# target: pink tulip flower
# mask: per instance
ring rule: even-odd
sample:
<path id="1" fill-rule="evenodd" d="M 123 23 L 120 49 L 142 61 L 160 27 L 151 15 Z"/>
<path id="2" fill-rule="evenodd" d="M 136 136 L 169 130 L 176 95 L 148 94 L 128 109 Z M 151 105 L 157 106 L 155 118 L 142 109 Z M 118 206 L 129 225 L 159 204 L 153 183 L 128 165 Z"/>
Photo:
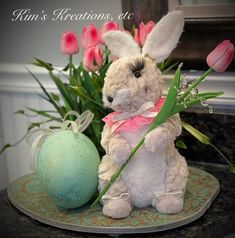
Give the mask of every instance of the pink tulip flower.
<path id="1" fill-rule="evenodd" d="M 234 46 L 229 40 L 225 40 L 219 44 L 207 57 L 207 63 L 214 71 L 219 72 L 223 72 L 227 69 L 233 58 L 234 54 Z"/>
<path id="2" fill-rule="evenodd" d="M 79 52 L 79 49 L 77 37 L 75 33 L 73 32 L 63 32 L 61 40 L 61 50 L 63 54 L 66 54 L 71 55 L 75 54 Z"/>
<path id="3" fill-rule="evenodd" d="M 139 32 L 138 28 L 134 28 L 134 39 L 136 43 L 140 45 L 140 41 Z"/>
<path id="4" fill-rule="evenodd" d="M 100 31 L 100 43 L 104 45 L 105 45 L 105 42 L 102 36 L 107 32 L 113 30 L 119 30 L 120 28 L 118 23 L 111 21 L 107 22 L 105 22 L 101 28 Z"/>
<path id="5" fill-rule="evenodd" d="M 139 35 L 140 45 L 143 46 L 145 42 L 148 35 L 154 27 L 156 25 L 153 21 L 149 21 L 146 25 L 142 22 L 140 23 L 139 28 Z"/>
<path id="6" fill-rule="evenodd" d="M 93 24 L 92 24 L 88 25 L 89 26 L 83 28 L 81 38 L 81 43 L 83 48 L 85 49 L 89 46 L 95 46 L 99 44 L 99 34 L 97 29 L 95 25 Z"/>
<path id="7" fill-rule="evenodd" d="M 91 72 L 98 71 L 100 67 L 101 67 L 103 62 L 101 50 L 99 46 L 98 45 L 96 46 L 88 46 L 85 51 L 83 57 L 83 64 L 84 68 L 88 71 L 93 71 Z"/>

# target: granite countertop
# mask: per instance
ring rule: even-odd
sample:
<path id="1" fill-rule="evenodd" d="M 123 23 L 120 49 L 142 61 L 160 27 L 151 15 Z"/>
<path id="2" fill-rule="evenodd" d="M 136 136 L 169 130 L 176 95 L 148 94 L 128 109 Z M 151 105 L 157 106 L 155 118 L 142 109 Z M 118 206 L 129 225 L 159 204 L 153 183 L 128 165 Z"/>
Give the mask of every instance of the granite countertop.
<path id="1" fill-rule="evenodd" d="M 235 176 L 223 165 L 215 164 L 193 162 L 189 162 L 190 165 L 206 170 L 213 175 L 219 180 L 221 187 L 220 193 L 211 206 L 203 216 L 197 220 L 191 223 L 175 229 L 154 233 L 135 235 L 122 235 L 123 238 L 132 237 L 161 237 L 165 238 L 172 237 L 199 237 L 201 238 L 206 237 L 221 238 L 233 233 L 233 235 L 227 237 L 235 237 Z M 0 237 L 62 237 L 108 237 L 106 235 L 82 233 L 64 230 L 46 225 L 30 218 L 19 211 L 8 201 L 6 188 L 0 192 Z"/>
<path id="2" fill-rule="evenodd" d="M 229 160 L 235 164 L 235 113 L 221 113 L 215 108 L 213 114 L 202 112 L 204 111 L 192 112 L 185 112 L 181 113 L 181 120 L 193 126 L 200 131 L 208 136 L 213 144 L 219 149 L 223 152 L 223 153 Z M 196 139 L 189 133 L 185 130 L 183 130 L 180 139 L 184 141 L 188 149 L 186 150 L 180 149 L 180 153 L 186 158 L 190 158 L 190 160 L 196 161 L 200 161 L 212 163 L 221 163 L 225 164 L 225 162 L 221 156 L 211 146 L 205 145 L 200 142 Z"/>

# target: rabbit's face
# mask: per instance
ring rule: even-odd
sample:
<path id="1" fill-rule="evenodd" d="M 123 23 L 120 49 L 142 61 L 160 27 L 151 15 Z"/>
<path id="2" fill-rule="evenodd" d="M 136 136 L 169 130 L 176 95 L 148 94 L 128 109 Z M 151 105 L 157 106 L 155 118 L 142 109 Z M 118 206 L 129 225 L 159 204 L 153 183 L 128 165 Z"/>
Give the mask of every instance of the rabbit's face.
<path id="1" fill-rule="evenodd" d="M 138 110 L 144 103 L 150 101 L 154 103 L 162 96 L 163 83 L 161 71 L 156 67 L 156 63 L 148 57 L 137 56 L 135 57 L 125 57 L 121 58 L 113 63 L 108 70 L 105 79 L 103 90 L 103 97 L 104 105 L 116 111 L 129 112 L 134 112 Z"/>
<path id="2" fill-rule="evenodd" d="M 147 37 L 144 45 L 141 50 L 139 46 L 134 40 L 132 36 L 121 31 L 110 31 L 104 34 L 103 36 L 107 46 L 113 55 L 114 55 L 120 58 L 110 66 L 106 75 L 103 91 L 103 98 L 105 106 L 112 108 L 114 111 L 131 112 L 135 112 L 146 102 L 151 102 L 155 103 L 161 96 L 162 93 L 163 83 L 161 72 L 157 68 L 155 63 L 163 62 L 170 54 L 176 46 L 183 31 L 184 21 L 184 17 L 182 11 L 172 11 L 162 18 L 155 26 Z M 149 57 L 143 57 L 147 55 Z"/>

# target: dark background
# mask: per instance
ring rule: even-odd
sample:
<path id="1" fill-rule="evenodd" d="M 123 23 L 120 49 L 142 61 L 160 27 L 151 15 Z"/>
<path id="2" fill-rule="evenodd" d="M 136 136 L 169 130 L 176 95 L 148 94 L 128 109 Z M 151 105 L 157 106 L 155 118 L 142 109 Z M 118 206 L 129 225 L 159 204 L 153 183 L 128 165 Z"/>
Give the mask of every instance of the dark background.
<path id="1" fill-rule="evenodd" d="M 185 26 L 184 31 L 180 39 L 180 42 L 177 47 L 172 53 L 171 57 L 176 61 L 184 62 L 184 69 L 207 69 L 208 67 L 205 60 L 207 55 L 222 41 L 228 39 L 232 41 L 235 46 L 235 12 L 234 17 L 218 18 L 220 17 L 210 18 L 188 19 L 185 20 Z M 124 21 L 124 25 L 126 29 L 130 29 L 134 23 L 137 27 L 142 20 L 146 24 L 150 19 L 156 22 L 160 20 L 162 16 L 168 12 L 168 1 L 162 0 L 147 0 L 143 1 L 139 0 L 122 0 L 123 11 L 127 10 L 135 13 L 133 21 Z M 228 71 L 235 71 L 235 60 L 234 58 L 232 64 L 229 66 Z"/>

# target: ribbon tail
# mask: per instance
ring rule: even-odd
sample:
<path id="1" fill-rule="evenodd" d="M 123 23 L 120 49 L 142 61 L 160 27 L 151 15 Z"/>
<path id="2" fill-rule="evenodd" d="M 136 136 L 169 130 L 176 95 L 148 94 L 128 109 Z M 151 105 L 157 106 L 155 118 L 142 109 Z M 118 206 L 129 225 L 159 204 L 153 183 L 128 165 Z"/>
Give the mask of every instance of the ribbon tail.
<path id="1" fill-rule="evenodd" d="M 82 133 L 89 125 L 92 121 L 94 117 L 94 114 L 90 111 L 88 110 L 86 111 L 80 115 L 80 117 L 76 120 L 76 124 L 77 123 L 80 125 L 79 130 Z"/>
<path id="2" fill-rule="evenodd" d="M 49 129 L 38 129 L 28 133 L 30 134 L 26 137 L 26 141 L 30 146 L 30 152 L 31 154 L 29 164 L 30 162 L 30 168 L 35 171 L 36 171 L 37 157 L 42 144 L 48 136 L 49 135 L 55 132 Z M 36 136 L 33 140 L 32 144 L 30 141 L 30 140 L 33 135 Z M 37 136 L 36 133 L 39 133 Z"/>

